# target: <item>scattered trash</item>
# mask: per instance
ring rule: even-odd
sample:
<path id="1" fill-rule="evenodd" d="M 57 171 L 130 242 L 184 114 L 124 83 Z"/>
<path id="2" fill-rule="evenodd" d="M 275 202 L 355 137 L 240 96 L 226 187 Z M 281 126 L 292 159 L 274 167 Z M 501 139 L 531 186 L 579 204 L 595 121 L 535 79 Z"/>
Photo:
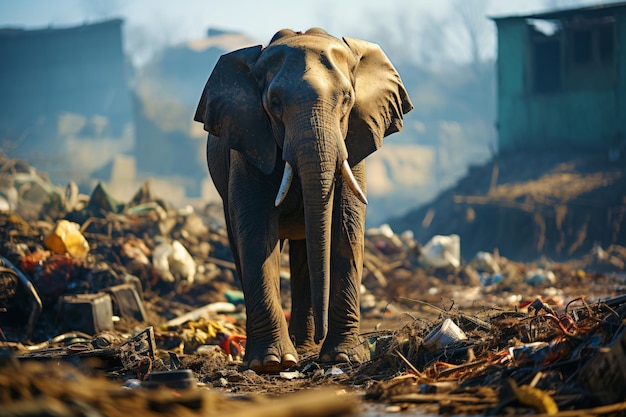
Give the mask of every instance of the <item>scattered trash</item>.
<path id="1" fill-rule="evenodd" d="M 228 313 L 235 312 L 236 308 L 233 304 L 226 302 L 215 302 L 193 310 L 185 314 L 168 321 L 165 327 L 172 327 L 179 326 L 189 321 L 197 321 L 204 317 L 207 318 L 212 313 Z"/>
<path id="2" fill-rule="evenodd" d="M 556 283 L 556 277 L 553 271 L 547 271 L 543 269 L 535 269 L 526 272 L 525 277 L 525 281 L 527 284 L 535 286 L 540 285 L 550 285 Z"/>
<path id="3" fill-rule="evenodd" d="M 144 308 L 143 303 L 136 286 L 130 283 L 125 283 L 103 289 L 103 291 L 111 297 L 113 313 L 117 316 L 125 318 L 131 318 L 139 323 L 147 321 L 147 315 Z"/>
<path id="4" fill-rule="evenodd" d="M 2 279 L 1 283 L 2 287 L 2 299 L 4 306 L 1 307 L 14 318 L 18 310 L 26 319 L 26 331 L 18 340 L 26 340 L 30 339 L 37 321 L 42 311 L 43 307 L 42 302 L 38 293 L 31 281 L 26 277 L 22 271 L 14 266 L 10 261 L 2 256 L 0 256 L 0 272 Z"/>
<path id="5" fill-rule="evenodd" d="M 239 413 L 227 409 L 228 400 L 215 396 L 218 390 L 245 397 L 300 390 L 314 394 L 292 399 L 324 406 L 330 412 L 353 410 L 353 397 L 340 388 L 325 391 L 322 397 L 309 387 L 332 383 L 348 385 L 365 399 L 393 410 L 407 410 L 417 404 L 428 407 L 428 414 L 519 414 L 563 412 L 594 414 L 623 412 L 626 381 L 623 322 L 626 318 L 626 248 L 615 245 L 605 248 L 597 247 L 584 258 L 561 264 L 543 259 L 529 265 L 512 261 L 497 253 L 479 252 L 466 264 L 461 257 L 459 235 L 435 236 L 423 247 L 409 231 L 397 234 L 387 225 L 367 230 L 361 291 L 362 347 L 369 349 L 371 359 L 365 363 L 325 364 L 307 352 L 300 355 L 300 364 L 278 374 L 260 375 L 241 366 L 246 347 L 245 306 L 223 223 L 219 222 L 220 206 L 172 208 L 154 197 L 146 182 L 127 204 L 114 199 L 100 183 L 89 197 L 79 193 L 75 184 L 62 190 L 47 183 L 25 164 L 15 162 L 11 170 L 1 170 L 0 184 L 0 375 L 20 376 L 0 379 L 3 412 L 13 415 L 37 414 L 64 415 L 84 414 L 87 406 L 90 414 L 108 415 L 100 406 L 137 407 L 137 413 L 181 414 L 180 410 L 206 415 Z M 288 320 L 290 309 L 289 279 L 281 279 L 281 306 Z M 77 373 L 89 368 L 105 375 L 108 384 Z M 288 278 L 288 251 L 282 251 L 281 277 Z M 599 411 L 589 404 L 606 407 Z"/>
<path id="6" fill-rule="evenodd" d="M 123 386 L 123 388 L 133 389 L 137 389 L 142 388 L 142 381 L 141 381 L 137 379 L 130 379 L 126 380 Z"/>
<path id="7" fill-rule="evenodd" d="M 508 380 L 518 400 L 523 404 L 531 406 L 541 413 L 552 415 L 558 413 L 559 410 L 557 405 L 551 396 L 547 393 L 534 387 L 528 385 L 518 386 L 516 382 L 512 379 Z"/>
<path id="8" fill-rule="evenodd" d="M 112 303 L 110 295 L 105 293 L 98 293 L 94 294 L 81 294 L 69 295 L 61 297 L 59 301 L 59 311 L 58 316 L 61 321 L 59 325 L 61 331 L 78 331 L 93 335 L 103 331 L 112 329 L 113 325 Z"/>
<path id="9" fill-rule="evenodd" d="M 51 233 L 47 236 L 44 242 L 46 248 L 57 254 L 63 254 L 67 253 L 76 258 L 80 259 L 84 259 L 87 255 L 89 251 L 89 245 L 87 241 L 81 233 L 79 224 L 62 219 L 58 221 Z"/>
<path id="10" fill-rule="evenodd" d="M 160 242 L 153 251 L 153 263 L 155 268 L 165 282 L 177 282 L 181 280 L 185 280 L 189 283 L 193 283 L 196 272 L 196 265 L 194 260 L 185 247 L 177 240 L 170 242 L 158 237 L 156 242 Z"/>
<path id="11" fill-rule="evenodd" d="M 626 398 L 626 331 L 622 327 L 620 332 L 615 335 L 609 345 L 604 347 L 595 347 L 596 352 L 593 357 L 580 372 L 580 381 L 593 392 L 594 392 L 604 405 L 622 401 Z"/>
<path id="12" fill-rule="evenodd" d="M 366 230 L 366 235 L 378 250 L 385 254 L 390 254 L 403 252 L 404 248 L 404 244 L 401 238 L 397 235 L 396 235 L 388 224 L 384 224 L 376 228 L 371 228 Z"/>
<path id="13" fill-rule="evenodd" d="M 324 376 L 332 376 L 343 375 L 345 372 L 341 369 L 339 367 L 333 366 L 329 368 L 324 372 Z"/>
<path id="14" fill-rule="evenodd" d="M 188 369 L 184 369 L 182 370 L 152 372 L 148 374 L 147 381 L 142 382 L 142 386 L 151 389 L 155 389 L 165 387 L 176 390 L 188 390 L 197 388 L 197 381 L 192 371 Z"/>
<path id="15" fill-rule="evenodd" d="M 12 211 L 16 209 L 18 204 L 19 198 L 18 192 L 15 186 L 13 178 L 3 173 L 0 177 L 0 211 Z"/>
<path id="16" fill-rule="evenodd" d="M 136 370 L 141 363 L 146 362 L 150 365 L 154 362 L 156 355 L 157 347 L 153 327 L 149 327 L 141 331 L 119 346 L 119 354 L 121 362 L 125 369 Z"/>
<path id="17" fill-rule="evenodd" d="M 495 275 L 496 274 L 500 274 L 500 268 L 494 256 L 490 253 L 481 251 L 476 253 L 470 264 L 475 270 L 479 272 L 484 273 Z"/>
<path id="18" fill-rule="evenodd" d="M 460 237 L 454 234 L 453 235 L 445 236 L 437 235 L 432 237 L 423 247 L 419 260 L 425 267 L 440 268 L 459 268 L 461 259 L 460 254 Z"/>
<path id="19" fill-rule="evenodd" d="M 304 378 L 307 377 L 302 372 L 298 371 L 284 371 L 279 373 L 279 376 L 284 379 L 289 380 Z"/>
<path id="20" fill-rule="evenodd" d="M 234 305 L 244 305 L 245 303 L 243 291 L 237 290 L 225 290 L 224 294 L 228 302 L 233 304 Z"/>
<path id="21" fill-rule="evenodd" d="M 467 339 L 466 334 L 449 318 L 447 318 L 428 334 L 424 339 L 423 344 L 426 349 L 434 350 L 435 349 L 441 349 L 449 346 L 458 341 Z"/>

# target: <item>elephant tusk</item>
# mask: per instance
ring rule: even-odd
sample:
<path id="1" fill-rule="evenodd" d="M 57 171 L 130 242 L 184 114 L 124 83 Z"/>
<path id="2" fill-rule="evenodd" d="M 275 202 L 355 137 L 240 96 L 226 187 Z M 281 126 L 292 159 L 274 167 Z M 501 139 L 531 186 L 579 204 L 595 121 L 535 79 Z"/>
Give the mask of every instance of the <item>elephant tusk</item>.
<path id="1" fill-rule="evenodd" d="M 341 169 L 342 175 L 344 180 L 347 184 L 351 190 L 358 199 L 365 204 L 368 204 L 367 198 L 357 182 L 351 170 L 347 160 L 344 160 Z"/>
<path id="2" fill-rule="evenodd" d="M 285 166 L 283 176 L 280 187 L 275 200 L 275 207 L 278 207 L 284 200 L 290 188 L 294 175 L 293 169 L 289 163 L 285 161 Z"/>

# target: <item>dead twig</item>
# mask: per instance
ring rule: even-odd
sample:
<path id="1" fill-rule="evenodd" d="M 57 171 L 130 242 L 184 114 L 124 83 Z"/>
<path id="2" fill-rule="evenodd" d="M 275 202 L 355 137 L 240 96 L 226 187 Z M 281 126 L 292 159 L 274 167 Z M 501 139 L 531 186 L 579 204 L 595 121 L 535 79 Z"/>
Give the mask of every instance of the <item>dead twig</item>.
<path id="1" fill-rule="evenodd" d="M 411 370 L 415 375 L 426 380 L 430 380 L 430 379 L 418 370 L 414 366 L 397 348 L 395 352 Z"/>

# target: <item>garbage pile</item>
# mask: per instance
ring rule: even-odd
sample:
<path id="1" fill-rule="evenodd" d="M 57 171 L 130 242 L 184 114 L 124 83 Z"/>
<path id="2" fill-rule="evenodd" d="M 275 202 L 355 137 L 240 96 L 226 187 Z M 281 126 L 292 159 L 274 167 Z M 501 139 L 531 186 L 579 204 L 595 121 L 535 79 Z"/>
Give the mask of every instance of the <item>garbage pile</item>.
<path id="1" fill-rule="evenodd" d="M 0 157 L 0 401 L 0 415 L 117 415 L 134 409 L 147 415 L 243 413 L 261 395 L 284 398 L 290 392 L 294 399 L 277 403 L 265 399 L 253 408 L 260 415 L 336 415 L 362 410 L 365 404 L 389 412 L 421 407 L 426 412 L 440 414 L 562 413 L 566 410 L 584 410 L 589 414 L 623 413 L 626 408 L 626 334 L 623 330 L 626 316 L 626 247 L 595 248 L 586 258 L 558 264 L 545 259 L 533 264 L 516 263 L 494 252 L 479 252 L 467 261 L 462 258 L 459 235 L 437 236 L 421 244 L 408 231 L 398 235 L 388 225 L 367 229 L 361 301 L 363 342 L 370 350 L 371 360 L 364 364 L 323 366 L 305 354 L 297 368 L 276 374 L 258 374 L 240 367 L 245 347 L 245 308 L 233 265 L 219 206 L 174 208 L 155 196 L 146 182 L 128 203 L 115 200 L 100 183 L 87 195 L 80 194 L 74 183 L 60 189 L 24 162 Z M 287 272 L 281 279 L 285 315 L 290 314 L 289 279 Z M 307 395 L 303 388 L 319 388 Z"/>

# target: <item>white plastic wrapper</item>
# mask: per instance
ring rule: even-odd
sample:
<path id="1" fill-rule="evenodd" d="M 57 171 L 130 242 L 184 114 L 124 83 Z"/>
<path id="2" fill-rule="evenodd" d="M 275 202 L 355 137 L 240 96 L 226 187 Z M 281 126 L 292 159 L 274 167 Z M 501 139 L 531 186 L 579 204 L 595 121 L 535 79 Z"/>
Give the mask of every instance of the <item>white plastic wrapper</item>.
<path id="1" fill-rule="evenodd" d="M 160 274 L 163 280 L 169 282 L 174 282 L 177 276 L 190 283 L 194 282 L 196 270 L 196 264 L 192 257 L 184 246 L 176 239 L 171 242 L 163 241 L 153 250 L 153 265 Z"/>
<path id="2" fill-rule="evenodd" d="M 425 266 L 436 268 L 442 268 L 451 267 L 456 268 L 460 266 L 460 236 L 455 234 L 446 236 L 440 235 L 434 235 L 431 239 L 422 249 L 422 253 L 419 259 L 420 262 Z"/>

